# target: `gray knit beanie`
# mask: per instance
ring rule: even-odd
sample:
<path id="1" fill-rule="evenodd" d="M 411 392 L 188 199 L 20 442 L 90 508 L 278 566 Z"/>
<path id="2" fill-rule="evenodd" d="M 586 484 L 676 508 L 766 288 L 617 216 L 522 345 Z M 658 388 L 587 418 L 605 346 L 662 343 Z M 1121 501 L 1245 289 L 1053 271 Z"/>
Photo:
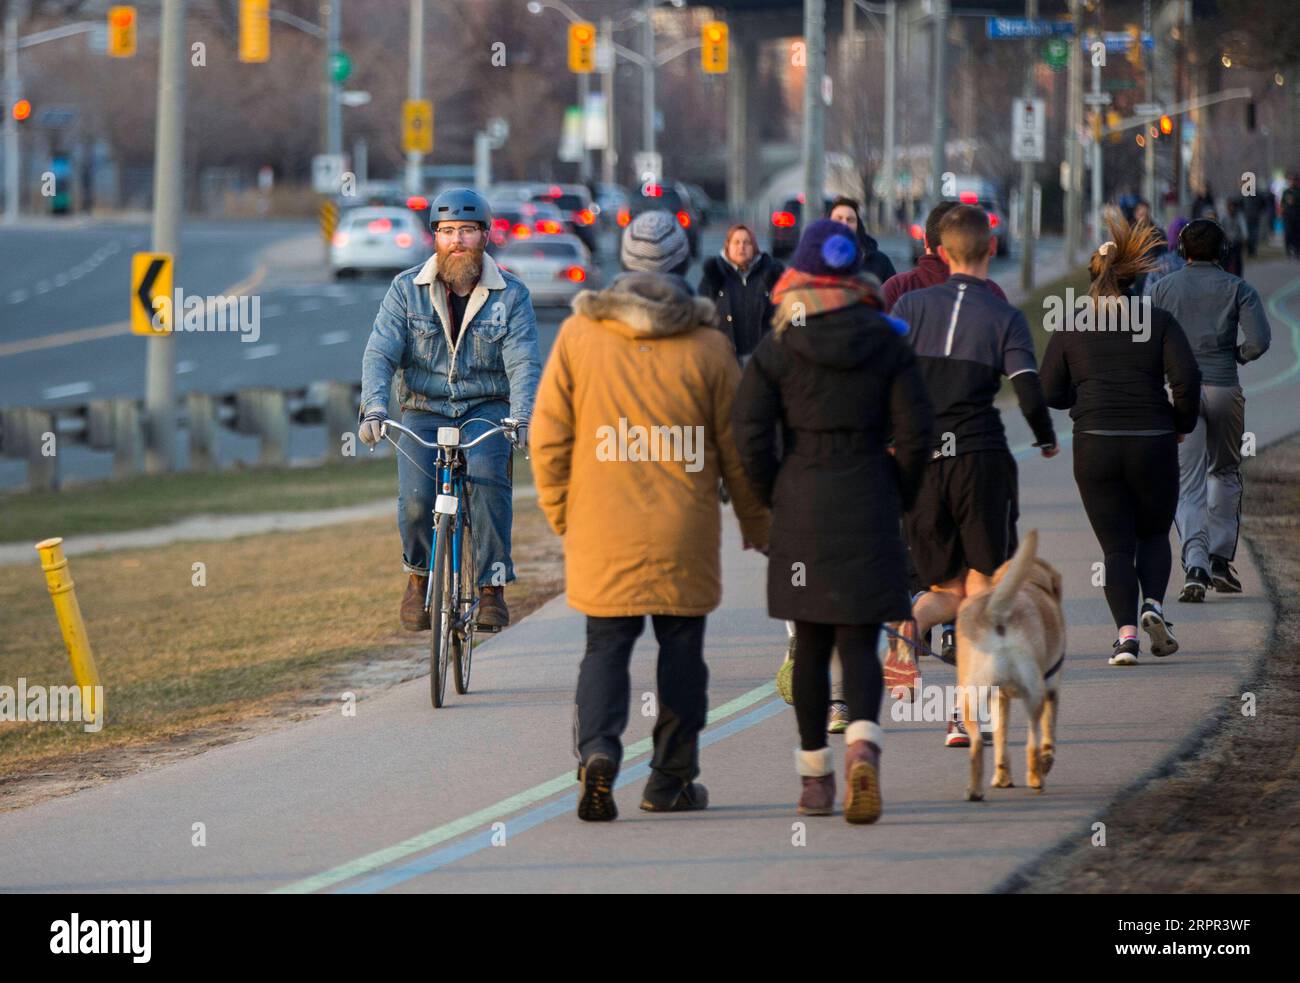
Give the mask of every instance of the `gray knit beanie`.
<path id="1" fill-rule="evenodd" d="M 642 213 L 632 220 L 625 230 L 622 239 L 620 256 L 623 267 L 630 271 L 662 273 L 684 273 L 690 262 L 689 244 L 685 233 L 671 214 L 666 211 L 655 210 Z"/>

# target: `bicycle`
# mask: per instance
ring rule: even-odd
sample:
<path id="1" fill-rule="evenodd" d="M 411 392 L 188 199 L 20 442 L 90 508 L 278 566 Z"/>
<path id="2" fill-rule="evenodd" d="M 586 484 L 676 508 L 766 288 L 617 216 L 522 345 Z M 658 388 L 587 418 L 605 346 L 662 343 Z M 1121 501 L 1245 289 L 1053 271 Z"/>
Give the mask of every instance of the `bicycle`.
<path id="1" fill-rule="evenodd" d="M 467 443 L 461 443 L 461 427 L 439 427 L 436 440 L 431 443 L 396 421 L 384 420 L 380 433 L 416 467 L 435 481 L 438 491 L 433 512 L 433 541 L 425 605 L 431 619 L 431 699 L 434 709 L 444 706 L 449 661 L 452 667 L 457 694 L 468 693 L 475 632 L 496 633 L 500 628 L 477 625 L 475 619 L 479 602 L 467 492 L 468 476 L 464 451 L 499 433 L 504 433 L 513 445 L 518 446 L 518 432 L 525 422 L 506 417 L 497 424 L 481 417 L 465 421 L 486 423 L 492 428 Z M 423 447 L 437 451 L 435 475 L 429 475 L 387 434 L 390 428 L 405 434 Z"/>

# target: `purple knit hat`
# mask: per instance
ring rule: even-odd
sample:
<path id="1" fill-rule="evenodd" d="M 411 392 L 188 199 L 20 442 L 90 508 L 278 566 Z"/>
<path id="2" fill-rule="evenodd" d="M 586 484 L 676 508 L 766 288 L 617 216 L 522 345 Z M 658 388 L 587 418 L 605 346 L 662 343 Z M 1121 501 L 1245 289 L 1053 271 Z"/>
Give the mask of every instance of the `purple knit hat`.
<path id="1" fill-rule="evenodd" d="M 807 274 L 821 276 L 847 276 L 857 271 L 861 257 L 856 235 L 850 227 L 842 223 L 828 219 L 819 219 L 806 226 L 790 262 L 794 269 Z"/>

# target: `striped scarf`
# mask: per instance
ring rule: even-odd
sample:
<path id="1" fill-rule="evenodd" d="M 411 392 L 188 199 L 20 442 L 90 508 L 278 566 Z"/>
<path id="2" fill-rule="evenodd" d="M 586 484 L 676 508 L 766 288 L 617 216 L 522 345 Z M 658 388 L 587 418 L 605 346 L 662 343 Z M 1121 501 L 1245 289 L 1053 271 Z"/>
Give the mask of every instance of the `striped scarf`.
<path id="1" fill-rule="evenodd" d="M 786 269 L 772 289 L 770 297 L 775 309 L 772 318 L 773 330 L 779 335 L 794 322 L 806 323 L 807 318 L 863 303 L 884 310 L 879 280 L 873 274 L 861 273 L 848 276 L 825 276 L 805 273 L 791 267 Z"/>

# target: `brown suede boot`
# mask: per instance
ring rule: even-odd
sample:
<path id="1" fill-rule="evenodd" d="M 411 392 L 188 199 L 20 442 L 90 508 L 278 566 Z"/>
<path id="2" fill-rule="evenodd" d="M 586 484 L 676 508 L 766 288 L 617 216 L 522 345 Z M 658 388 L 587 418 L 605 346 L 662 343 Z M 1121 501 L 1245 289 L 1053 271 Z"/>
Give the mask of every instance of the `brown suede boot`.
<path id="1" fill-rule="evenodd" d="M 431 625 L 430 615 L 425 605 L 429 577 L 411 573 L 400 609 L 400 620 L 403 628 L 412 631 L 429 630 Z"/>
<path id="2" fill-rule="evenodd" d="M 832 815 L 835 796 L 835 784 L 833 764 L 830 748 L 826 747 L 818 751 L 808 752 L 796 749 L 796 768 L 801 778 L 802 790 L 797 810 L 800 815 Z"/>
<path id="3" fill-rule="evenodd" d="M 868 740 L 857 740 L 846 744 L 845 756 L 846 782 L 846 797 L 844 805 L 845 821 L 859 825 L 873 823 L 881 816 L 882 808 L 879 775 L 880 749 Z"/>
<path id="4" fill-rule="evenodd" d="M 509 612 L 504 599 L 504 587 L 485 586 L 480 589 L 480 598 L 475 621 L 478 626 L 503 628 L 509 625 Z"/>

